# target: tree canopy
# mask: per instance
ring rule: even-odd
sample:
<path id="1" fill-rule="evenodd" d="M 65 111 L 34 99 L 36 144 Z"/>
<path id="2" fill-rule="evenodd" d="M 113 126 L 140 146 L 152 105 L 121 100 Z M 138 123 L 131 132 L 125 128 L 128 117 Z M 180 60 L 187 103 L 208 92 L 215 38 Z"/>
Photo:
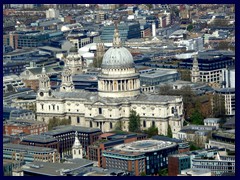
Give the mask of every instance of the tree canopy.
<path id="1" fill-rule="evenodd" d="M 129 122 L 129 131 L 132 132 L 140 132 L 141 128 L 140 130 L 141 126 L 140 121 L 140 116 L 135 112 L 137 111 L 132 110 L 130 111 Z"/>
<path id="2" fill-rule="evenodd" d="M 158 128 L 156 126 L 152 126 L 150 127 L 146 130 L 144 130 L 144 134 L 145 132 L 148 136 L 148 138 L 151 138 L 153 136 L 158 135 Z"/>
<path id="3" fill-rule="evenodd" d="M 61 119 L 63 120 L 59 119 L 50 119 L 48 125 L 48 130 L 52 130 L 54 127 L 62 125 L 70 125 L 71 124 L 71 120 L 69 119 Z"/>

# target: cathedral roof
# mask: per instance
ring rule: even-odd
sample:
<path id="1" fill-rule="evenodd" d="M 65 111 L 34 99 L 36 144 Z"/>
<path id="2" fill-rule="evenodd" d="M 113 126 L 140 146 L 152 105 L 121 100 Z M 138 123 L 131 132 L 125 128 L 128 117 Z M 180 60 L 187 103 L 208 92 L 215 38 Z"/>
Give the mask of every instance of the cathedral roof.
<path id="1" fill-rule="evenodd" d="M 102 68 L 110 69 L 115 68 L 128 68 L 133 67 L 134 64 L 132 55 L 131 54 L 125 47 L 122 47 L 121 38 L 120 40 L 119 33 L 117 27 L 116 27 L 114 32 L 113 47 L 109 48 L 105 54 L 104 53 L 102 64 Z"/>
<path id="2" fill-rule="evenodd" d="M 104 103 L 104 104 L 113 103 L 129 103 L 133 102 L 152 103 L 156 102 L 161 103 L 161 102 L 164 103 L 170 101 L 175 101 L 176 97 L 181 97 L 179 96 L 173 96 L 163 95 L 145 94 L 140 94 L 139 96 L 133 97 L 122 97 L 118 98 L 104 97 L 100 97 L 97 92 L 92 92 L 81 90 L 77 90 L 79 91 L 69 92 L 59 92 L 57 91 L 53 92 L 53 95 L 57 98 L 73 98 L 74 100 L 79 99 L 84 99 L 87 101 L 85 102 L 90 102 L 94 103 L 98 101 Z"/>

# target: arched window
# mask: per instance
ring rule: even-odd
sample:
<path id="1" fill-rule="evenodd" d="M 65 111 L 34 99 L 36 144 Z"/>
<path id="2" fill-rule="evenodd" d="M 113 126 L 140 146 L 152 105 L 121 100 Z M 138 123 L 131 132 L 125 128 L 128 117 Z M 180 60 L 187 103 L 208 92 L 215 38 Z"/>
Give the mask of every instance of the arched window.
<path id="1" fill-rule="evenodd" d="M 50 109 L 50 104 L 49 106 L 49 111 Z"/>
<path id="2" fill-rule="evenodd" d="M 59 111 L 59 106 L 57 106 L 57 110 Z"/>
<path id="3" fill-rule="evenodd" d="M 146 121 L 144 119 L 143 123 L 143 127 L 146 127 Z"/>
<path id="4" fill-rule="evenodd" d="M 90 127 L 92 127 L 92 121 L 90 121 Z"/>
<path id="5" fill-rule="evenodd" d="M 77 117 L 77 122 L 79 125 L 80 121 L 80 117 Z"/>
<path id="6" fill-rule="evenodd" d="M 41 104 L 42 110 L 44 110 L 44 104 Z"/>
<path id="7" fill-rule="evenodd" d="M 74 154 L 76 154 L 76 150 L 74 150 Z"/>
<path id="8" fill-rule="evenodd" d="M 81 154 L 81 151 L 79 149 L 79 154 Z"/>
<path id="9" fill-rule="evenodd" d="M 172 114 L 174 114 L 174 107 L 172 107 L 171 110 Z"/>

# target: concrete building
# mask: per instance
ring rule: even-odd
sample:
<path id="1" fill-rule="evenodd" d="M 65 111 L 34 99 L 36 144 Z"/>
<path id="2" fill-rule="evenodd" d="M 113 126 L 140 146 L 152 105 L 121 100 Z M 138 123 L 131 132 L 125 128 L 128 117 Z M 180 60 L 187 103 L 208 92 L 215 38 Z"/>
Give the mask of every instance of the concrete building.
<path id="1" fill-rule="evenodd" d="M 219 127 L 221 119 L 219 118 L 207 118 L 205 119 L 204 120 L 204 125 L 207 126 L 215 126 L 217 130 L 218 128 L 219 130 Z"/>
<path id="2" fill-rule="evenodd" d="M 216 176 L 220 176 L 224 173 L 235 173 L 235 156 L 230 156 L 226 154 L 227 153 L 223 151 L 219 151 L 215 157 L 206 159 L 202 158 L 196 158 L 192 160 L 192 164 L 193 168 L 202 169 L 210 169 L 212 173 Z"/>
<path id="3" fill-rule="evenodd" d="M 223 97 L 224 98 L 225 110 L 225 115 L 231 116 L 235 115 L 236 104 L 235 89 L 236 88 L 222 88 L 220 89 L 215 89 L 215 90 L 218 95 Z"/>
<path id="4" fill-rule="evenodd" d="M 177 144 L 173 142 L 169 142 L 154 140 L 141 140 L 143 141 L 138 141 L 130 143 L 118 145 L 113 147 L 113 149 L 110 149 L 103 152 L 103 167 L 108 168 L 117 168 L 129 171 L 131 173 L 137 176 L 144 172 L 148 175 L 158 174 L 160 168 L 161 169 L 166 168 L 168 164 L 168 155 L 177 153 Z M 132 162 L 132 166 L 129 167 L 129 161 Z"/>
<path id="5" fill-rule="evenodd" d="M 118 27 L 119 29 L 119 35 L 121 36 L 121 40 L 124 42 L 129 39 L 135 38 L 139 38 L 141 37 L 141 33 L 140 24 L 136 23 L 120 23 Z M 111 42 L 113 38 L 114 30 L 114 24 L 107 26 L 104 27 L 101 36 L 100 34 L 101 42 Z"/>
<path id="6" fill-rule="evenodd" d="M 11 160 L 30 162 L 36 161 L 47 162 L 52 162 L 50 163 L 60 162 L 60 156 L 56 149 L 39 147 L 35 147 L 26 145 L 14 144 L 9 143 L 3 145 L 3 158 L 8 159 L 13 159 Z"/>
<path id="7" fill-rule="evenodd" d="M 58 18 L 59 16 L 59 10 L 51 8 L 47 10 L 46 11 L 46 18 L 49 19 L 54 18 Z"/>
<path id="8" fill-rule="evenodd" d="M 173 137 L 177 137 L 177 132 L 181 129 L 183 120 L 183 104 L 181 96 L 165 96 L 141 94 L 140 91 L 140 84 L 139 75 L 134 66 L 132 54 L 127 49 L 123 47 L 119 35 L 118 29 L 114 29 L 113 47 L 109 48 L 107 52 L 103 55 L 102 68 L 98 76 L 98 92 L 90 92 L 75 90 L 67 92 L 52 91 L 49 83 L 49 79 L 44 71 L 40 78 L 40 83 L 37 100 L 37 120 L 48 122 L 50 118 L 54 117 L 62 119 L 71 117 L 71 125 L 78 125 L 88 127 L 100 128 L 104 133 L 113 130 L 117 122 L 122 121 L 123 126 L 123 130 L 128 130 L 128 124 L 130 112 L 132 110 L 136 111 L 140 116 L 142 129 L 146 129 L 155 124 L 158 129 L 158 133 L 166 135 L 167 133 L 168 124 L 172 127 Z M 173 108 L 175 108 L 178 115 L 177 118 L 174 114 Z"/>
<path id="9" fill-rule="evenodd" d="M 218 132 L 212 134 L 212 137 L 208 140 L 210 141 L 205 143 L 205 147 L 206 149 L 215 148 L 224 148 L 233 151 L 235 151 L 235 130 L 233 129 L 234 130 L 229 130 L 223 131 L 219 130 Z"/>
<path id="10" fill-rule="evenodd" d="M 76 161 L 67 162 L 61 163 L 54 163 L 54 164 L 47 162 L 34 162 L 26 164 L 21 168 L 24 176 L 67 176 L 67 174 L 70 174 L 76 171 L 80 170 L 85 167 L 91 167 L 93 166 L 93 162 L 89 160 L 83 159 L 79 159 Z"/>
<path id="11" fill-rule="evenodd" d="M 180 75 L 177 71 L 177 70 L 168 69 L 164 69 L 158 68 L 159 69 L 149 71 L 145 73 L 144 72 L 140 74 L 140 82 L 141 86 L 154 86 L 158 85 L 162 83 L 173 82 L 180 79 Z"/>
<path id="12" fill-rule="evenodd" d="M 232 68 L 225 68 L 227 69 L 223 69 L 223 88 L 235 88 L 235 67 L 234 69 Z"/>
<path id="13" fill-rule="evenodd" d="M 6 93 L 8 89 L 7 86 L 7 85 L 11 85 L 10 84 L 15 88 L 18 89 L 16 88 L 21 88 L 25 87 L 25 85 L 23 81 L 21 80 L 19 76 L 15 75 L 10 75 L 8 76 L 3 76 L 3 92 Z"/>

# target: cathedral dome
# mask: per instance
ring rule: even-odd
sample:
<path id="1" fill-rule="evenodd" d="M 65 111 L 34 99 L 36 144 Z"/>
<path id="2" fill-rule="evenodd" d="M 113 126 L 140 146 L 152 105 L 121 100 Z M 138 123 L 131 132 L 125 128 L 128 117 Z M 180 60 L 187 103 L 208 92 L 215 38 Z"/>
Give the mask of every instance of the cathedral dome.
<path id="1" fill-rule="evenodd" d="M 102 66 L 102 68 L 129 68 L 133 67 L 134 63 L 133 62 L 133 58 L 130 52 L 124 47 L 112 47 L 107 51 L 103 57 Z"/>
<path id="2" fill-rule="evenodd" d="M 117 27 L 114 31 L 113 47 L 112 47 L 104 54 L 102 62 L 102 68 L 106 69 L 119 68 L 132 68 L 134 64 L 132 55 L 131 54 L 125 47 L 122 47 L 121 39 L 120 39 L 118 30 Z"/>

